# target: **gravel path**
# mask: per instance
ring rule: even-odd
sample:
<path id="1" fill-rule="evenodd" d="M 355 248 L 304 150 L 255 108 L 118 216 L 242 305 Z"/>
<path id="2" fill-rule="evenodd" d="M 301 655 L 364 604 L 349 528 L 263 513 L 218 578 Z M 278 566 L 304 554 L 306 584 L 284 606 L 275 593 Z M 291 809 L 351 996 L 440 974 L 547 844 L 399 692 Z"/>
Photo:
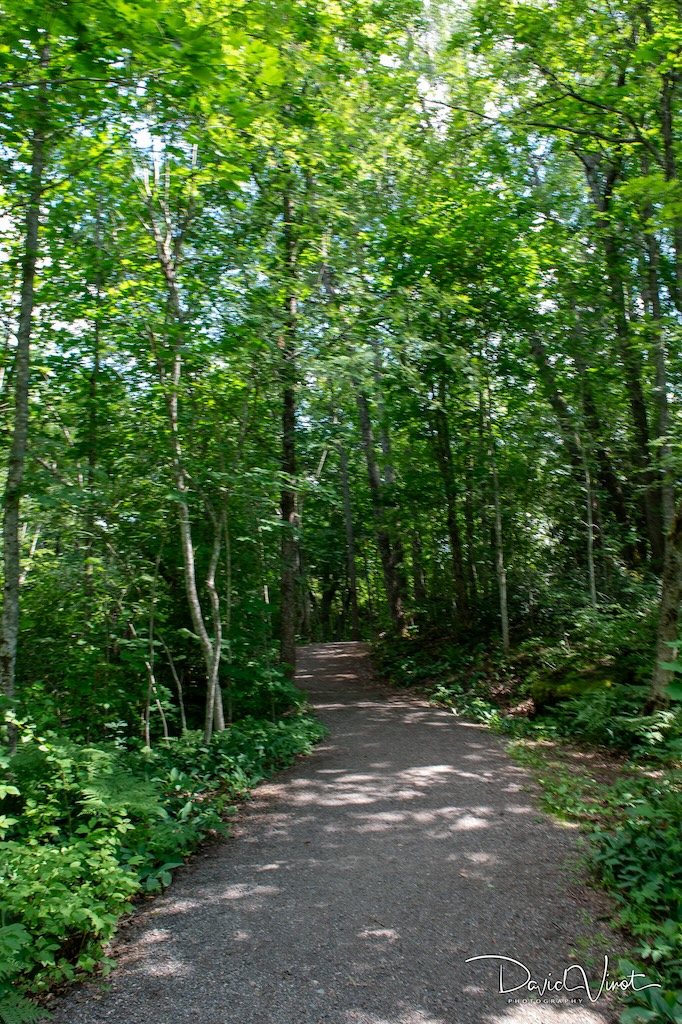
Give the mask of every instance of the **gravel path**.
<path id="1" fill-rule="evenodd" d="M 567 1004 L 565 992 L 550 996 L 559 1002 L 529 1003 L 527 989 L 499 995 L 499 961 L 465 962 L 467 958 L 490 954 L 512 957 L 526 966 L 536 981 L 560 978 L 587 931 L 596 930 L 597 897 L 571 882 L 562 866 L 575 849 L 575 832 L 541 816 L 532 804 L 526 772 L 511 763 L 496 737 L 416 698 L 372 685 L 364 644 L 313 645 L 300 650 L 299 680 L 332 732 L 314 754 L 260 787 L 239 814 L 233 837 L 213 846 L 178 872 L 172 888 L 140 910 L 114 950 L 119 967 L 107 980 L 109 991 L 91 983 L 59 1003 L 54 1024 L 323 1024 L 604 1024 L 613 1020 L 604 997 L 591 1004 L 582 990 L 571 994 L 583 1004 Z M 503 977 L 506 990 L 525 980 L 519 966 Z M 587 969 L 591 980 L 599 975 L 602 953 L 597 966 Z"/>

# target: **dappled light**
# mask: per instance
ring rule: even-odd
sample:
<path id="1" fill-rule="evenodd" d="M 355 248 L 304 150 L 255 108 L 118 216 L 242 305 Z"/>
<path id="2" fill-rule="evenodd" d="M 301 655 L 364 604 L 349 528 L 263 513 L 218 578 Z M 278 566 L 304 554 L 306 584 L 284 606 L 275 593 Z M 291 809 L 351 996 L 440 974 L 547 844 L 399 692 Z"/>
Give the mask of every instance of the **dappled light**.
<path id="1" fill-rule="evenodd" d="M 228 1024 L 321 1024 L 543 1024 L 560 1020 L 570 1024 L 605 1024 L 601 1011 L 558 1005 L 550 1011 L 521 1003 L 511 1005 L 497 989 L 495 966 L 466 959 L 496 952 L 520 958 L 539 976 L 561 969 L 581 931 L 580 910 L 560 895 L 565 882 L 558 865 L 569 852 L 563 830 L 541 819 L 528 798 L 526 772 L 510 763 L 497 741 L 479 729 L 463 728 L 451 714 L 409 697 L 383 700 L 369 684 L 359 684 L 356 670 L 364 655 L 362 645 L 341 644 L 304 650 L 301 675 L 331 732 L 308 761 L 260 788 L 238 816 L 234 838 L 206 852 L 145 915 L 139 935 L 117 954 L 141 1001 L 161 998 L 176 1015 L 188 979 L 212 986 L 214 1006 L 224 1006 Z M 126 1023 L 132 1010 L 125 985 L 115 983 L 111 1004 Z M 194 1001 L 183 1020 L 214 1024 L 215 1014 Z M 538 902 L 531 879 L 540 874 L 552 895 L 548 906 Z M 152 985 L 164 978 L 163 996 Z"/>
<path id="2" fill-rule="evenodd" d="M 514 1005 L 504 1012 L 483 1018 L 482 1024 L 565 1024 L 573 1018 L 581 1024 L 603 1024 L 604 1016 L 598 1010 L 585 1007 L 570 1006 L 565 1008 L 560 1005 L 534 1004 L 528 1002 Z"/>
<path id="3" fill-rule="evenodd" d="M 0 1023 L 24 1024 L 79 978 L 95 978 L 123 930 L 111 995 L 68 1007 L 60 1024 L 495 1024 L 540 1018 L 591 1021 L 607 1010 L 553 998 L 542 1011 L 496 987 L 479 960 L 523 956 L 531 996 L 593 943 L 644 961 L 658 993 L 626 993 L 624 1000 L 681 1024 L 682 771 L 682 0 L 0 0 Z M 585 829 L 584 862 L 571 874 L 577 828 Z M 615 921 L 624 938 L 593 933 Z"/>

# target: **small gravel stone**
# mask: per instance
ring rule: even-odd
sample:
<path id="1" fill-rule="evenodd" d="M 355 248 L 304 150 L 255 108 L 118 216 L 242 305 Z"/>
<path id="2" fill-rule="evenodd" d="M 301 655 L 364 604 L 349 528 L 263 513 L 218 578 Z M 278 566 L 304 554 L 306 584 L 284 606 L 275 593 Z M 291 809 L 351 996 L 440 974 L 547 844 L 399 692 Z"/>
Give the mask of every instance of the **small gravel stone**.
<path id="1" fill-rule="evenodd" d="M 603 899 L 567 876 L 566 864 L 575 860 L 575 831 L 538 814 L 528 773 L 512 763 L 497 738 L 410 693 L 388 691 L 372 682 L 368 652 L 363 644 L 341 643 L 300 648 L 298 680 L 330 729 L 330 736 L 308 757 L 260 787 L 239 812 L 234 833 L 180 870 L 168 891 L 142 909 L 112 952 L 119 964 L 103 985 L 91 984 L 56 1002 L 54 1024 L 315 1024 L 603 1024 L 616 1020 L 605 996 L 591 1003 L 585 992 L 549 993 L 543 1002 L 530 1002 L 527 988 L 501 994 L 499 960 L 470 958 L 499 956 L 517 959 L 537 981 L 560 978 L 597 928 L 594 920 L 605 913 Z M 605 936 L 612 964 L 622 952 L 616 938 Z M 505 989 L 524 982 L 522 969 L 504 979 Z M 585 967 L 589 979 L 598 979 L 604 957 L 600 952 L 596 967 Z"/>

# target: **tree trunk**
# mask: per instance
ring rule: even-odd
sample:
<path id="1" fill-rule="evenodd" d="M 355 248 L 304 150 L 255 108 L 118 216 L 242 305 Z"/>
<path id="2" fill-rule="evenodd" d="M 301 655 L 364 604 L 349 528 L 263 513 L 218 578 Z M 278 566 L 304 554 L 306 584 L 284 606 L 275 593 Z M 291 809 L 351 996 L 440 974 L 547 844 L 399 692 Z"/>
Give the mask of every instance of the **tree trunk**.
<path id="1" fill-rule="evenodd" d="M 444 382 L 440 383 L 440 403 L 433 416 L 433 440 L 444 489 L 446 502 L 448 535 L 450 543 L 457 612 L 463 625 L 469 625 L 469 607 L 464 566 L 462 545 L 457 516 L 457 500 L 448 421 L 444 406 L 445 392 Z"/>
<path id="2" fill-rule="evenodd" d="M 188 478 L 183 459 L 178 411 L 180 381 L 181 377 L 184 318 L 176 272 L 180 241 L 176 240 L 176 260 L 171 249 L 172 231 L 167 201 L 161 200 L 165 224 L 165 234 L 161 232 L 150 203 L 150 222 L 159 261 L 166 283 L 169 305 L 176 326 L 171 353 L 170 372 L 167 371 L 150 327 L 148 332 L 157 368 L 157 374 L 165 401 L 169 428 L 172 472 L 177 494 L 176 504 L 180 534 L 185 586 L 193 629 L 198 638 L 206 672 L 206 707 L 204 737 L 206 744 L 210 741 L 214 726 L 219 731 L 225 728 L 218 680 L 221 652 L 220 602 L 215 584 L 215 575 L 220 555 L 220 527 L 214 523 L 214 539 L 206 583 L 209 594 L 214 632 L 214 640 L 210 637 L 201 605 L 196 577 L 196 564 L 188 499 L 189 493 Z"/>
<path id="3" fill-rule="evenodd" d="M 508 655 L 510 651 L 510 641 L 506 573 L 504 558 L 504 551 L 499 483 L 496 461 L 493 448 L 492 455 L 492 471 L 495 519 L 496 574 L 498 583 L 501 628 L 504 654 Z"/>
<path id="4" fill-rule="evenodd" d="M 573 415 L 565 399 L 559 389 L 553 369 L 549 361 L 543 340 L 538 334 L 531 333 L 529 341 L 531 351 L 546 397 L 559 425 L 560 431 L 568 452 L 569 459 L 576 479 L 582 480 L 582 463 L 580 450 L 575 437 L 576 432 Z"/>
<path id="5" fill-rule="evenodd" d="M 495 562 L 498 588 L 501 630 L 504 654 L 508 655 L 510 651 L 510 637 L 508 607 L 507 582 L 504 554 L 504 541 L 502 523 L 501 503 L 496 453 L 496 448 L 492 417 L 492 398 L 490 382 L 487 366 L 487 354 L 483 361 L 486 383 L 486 395 L 485 402 L 489 457 L 493 488 L 494 510 Z"/>
<path id="6" fill-rule="evenodd" d="M 587 534 L 587 559 L 590 601 L 593 610 L 597 610 L 597 595 L 594 550 L 594 538 L 593 489 L 587 454 L 583 453 L 585 485 L 586 518 Z"/>
<path id="7" fill-rule="evenodd" d="M 630 531 L 632 523 L 624 492 L 610 453 L 604 440 L 605 430 L 597 408 L 590 382 L 585 361 L 577 350 L 574 354 L 575 364 L 580 376 L 583 413 L 597 472 L 597 480 L 605 495 L 605 503 L 612 516 L 626 534 Z M 636 563 L 636 551 L 629 541 L 623 548 L 623 558 L 631 568 Z"/>
<path id="8" fill-rule="evenodd" d="M 643 488 L 642 506 L 646 521 L 652 564 L 660 569 L 663 558 L 663 538 L 660 488 L 652 467 L 647 409 L 641 379 L 641 359 L 632 340 L 628 318 L 620 254 L 617 241 L 608 218 L 613 191 L 619 174 L 619 163 L 614 161 L 601 188 L 594 161 L 584 154 L 579 154 L 598 214 L 597 220 L 603 248 L 610 301 L 618 353 L 624 373 L 624 385 L 630 408 L 634 434 L 633 461 Z"/>
<path id="9" fill-rule="evenodd" d="M 298 582 L 298 596 L 300 607 L 299 622 L 300 626 L 299 633 L 308 642 L 312 642 L 312 615 L 313 595 L 308 584 L 307 562 L 303 539 L 304 532 L 303 528 L 304 496 L 300 495 L 296 503 L 296 508 L 294 521 L 297 533 L 296 548 L 296 578 Z M 320 481 L 326 462 L 329 449 L 325 444 L 313 477 L 316 482 Z"/>
<path id="10" fill-rule="evenodd" d="M 660 261 L 659 246 L 652 227 L 645 232 L 646 267 L 643 276 L 643 299 L 650 326 L 652 353 L 655 373 L 654 397 L 656 420 L 657 457 L 660 468 L 663 525 L 665 530 L 669 529 L 674 515 L 675 503 L 674 483 L 670 465 L 671 458 L 670 433 L 670 416 L 668 404 L 667 355 L 663 329 L 658 270 Z M 644 212 L 647 223 L 653 216 L 653 209 L 649 205 Z"/>
<path id="11" fill-rule="evenodd" d="M 178 438 L 178 415 L 177 386 L 179 382 L 181 362 L 180 355 L 175 353 L 173 377 L 174 390 L 166 395 L 166 400 L 173 450 L 172 466 L 174 481 L 178 497 L 176 504 L 181 541 L 185 587 L 193 629 L 198 638 L 206 670 L 206 709 L 204 739 L 206 743 L 210 741 L 214 725 L 219 730 L 223 728 L 217 708 L 220 704 L 217 694 L 221 647 L 218 636 L 212 641 L 206 626 L 200 600 L 196 577 L 196 568 L 191 521 L 188 504 L 184 497 L 188 492 L 186 474 L 181 461 L 181 451 Z M 214 577 L 215 541 L 207 583 L 211 597 L 212 610 L 215 624 L 215 603 L 217 599 Z"/>
<path id="12" fill-rule="evenodd" d="M 664 151 L 664 171 L 667 182 L 678 182 L 675 148 L 675 137 L 673 107 L 673 103 L 675 88 L 675 80 L 672 72 L 666 72 L 662 77 L 662 85 L 660 109 L 660 114 Z M 673 224 L 673 237 L 675 257 L 675 277 L 671 291 L 673 299 L 678 310 L 682 312 L 682 220 L 677 212 Z"/>
<path id="13" fill-rule="evenodd" d="M 427 599 L 427 594 L 426 579 L 423 560 L 423 552 L 421 538 L 416 527 L 411 534 L 412 568 L 413 587 L 415 603 L 421 608 L 425 606 Z"/>
<path id="14" fill-rule="evenodd" d="M 389 612 L 393 628 L 397 634 L 405 633 L 405 620 L 401 592 L 401 586 L 396 573 L 395 558 L 384 514 L 381 477 L 377 458 L 368 402 L 365 394 L 358 389 L 356 393 L 356 400 L 359 416 L 363 446 L 365 452 L 370 490 L 374 511 L 377 545 L 381 561 Z"/>
<path id="15" fill-rule="evenodd" d="M 94 490 L 97 461 L 97 443 L 98 423 L 97 408 L 101 355 L 101 312 L 103 281 L 102 266 L 101 217 L 101 206 L 98 201 L 95 232 L 96 265 L 95 282 L 95 312 L 93 338 L 93 364 L 88 383 L 88 431 L 87 454 L 87 479 L 91 497 Z"/>
<path id="16" fill-rule="evenodd" d="M 626 313 L 623 288 L 614 240 L 608 235 L 603 238 L 607 256 L 607 265 L 611 288 L 611 297 L 626 391 L 629 400 L 635 436 L 635 443 L 633 451 L 635 463 L 644 486 L 643 504 L 653 565 L 660 566 L 663 554 L 663 545 L 660 491 L 651 467 L 650 437 L 646 405 L 641 380 L 641 359 L 632 344 Z"/>
<path id="17" fill-rule="evenodd" d="M 233 659 L 231 633 L 232 627 L 232 591 L 233 585 L 232 562 L 232 549 L 229 525 L 228 506 L 227 496 L 222 509 L 221 518 L 225 549 L 225 598 L 224 633 L 227 655 L 228 677 L 226 689 L 227 705 L 226 724 L 231 725 L 233 718 L 233 703 L 232 666 Z"/>
<path id="18" fill-rule="evenodd" d="M 302 542 L 302 536 L 299 536 L 297 544 L 297 569 L 299 612 L 298 619 L 299 627 L 298 631 L 306 643 L 312 642 L 312 607 L 311 592 L 308 579 L 306 554 Z M 300 519 L 298 525 L 300 526 Z"/>
<path id="19" fill-rule="evenodd" d="M 677 650 L 676 645 L 679 638 L 679 624 L 680 604 L 682 600 L 682 502 L 677 508 L 665 540 L 665 556 L 659 614 L 656 655 L 656 660 L 650 686 L 649 702 L 652 707 L 667 702 L 665 689 L 675 679 L 675 674 L 672 670 L 664 668 L 662 664 L 675 662 Z"/>
<path id="20" fill-rule="evenodd" d="M 296 424 L 296 339 L 297 317 L 296 278 L 296 246 L 294 236 L 294 211 L 289 189 L 284 192 L 283 206 L 284 224 L 283 231 L 285 275 L 287 283 L 287 294 L 285 300 L 285 332 L 280 340 L 281 352 L 282 408 L 282 484 L 280 504 L 282 531 L 281 552 L 280 623 L 280 662 L 287 678 L 293 680 L 295 674 L 296 654 L 295 646 L 296 630 L 296 575 L 298 558 L 296 532 L 296 499 L 295 486 L 296 464 L 295 430 Z"/>
<path id="21" fill-rule="evenodd" d="M 31 161 L 30 184 L 26 214 L 24 249 L 21 266 L 21 290 L 14 372 L 14 425 L 8 461 L 8 471 L 4 490 L 3 531 L 4 596 L 0 640 L 0 684 L 4 693 L 10 700 L 14 700 L 16 662 L 19 622 L 19 599 L 21 574 L 20 555 L 20 507 L 29 428 L 30 346 L 33 322 L 35 284 L 40 216 L 40 208 L 46 153 L 46 134 L 42 110 L 31 141 Z M 41 68 L 46 68 L 49 60 L 49 49 L 47 44 L 42 48 Z"/>
<path id="22" fill-rule="evenodd" d="M 623 491 L 610 455 L 601 439 L 603 431 L 587 376 L 585 361 L 577 350 L 573 355 L 580 376 L 585 423 L 590 433 L 596 464 L 599 484 L 604 492 L 610 512 L 626 534 L 630 530 L 631 520 Z M 574 416 L 558 387 L 553 369 L 550 364 L 541 338 L 536 335 L 531 337 L 530 346 L 546 396 L 558 422 L 577 484 L 582 488 L 585 478 L 583 443 L 577 429 Z M 635 562 L 635 553 L 630 543 L 623 546 L 623 558 L 629 566 Z"/>
<path id="23" fill-rule="evenodd" d="M 349 595 L 351 619 L 352 638 L 355 642 L 360 640 L 360 626 L 357 589 L 357 575 L 355 561 L 355 542 L 347 457 L 344 445 L 339 442 L 338 449 L 341 471 L 346 539 Z"/>
<path id="24" fill-rule="evenodd" d="M 93 363 L 88 382 L 88 396 L 87 405 L 88 415 L 87 438 L 87 503 L 85 516 L 86 544 L 87 557 L 85 566 L 86 588 L 90 594 L 93 589 L 93 562 L 96 507 L 95 486 L 98 452 L 98 395 L 101 364 L 101 310 L 103 286 L 101 225 L 101 202 L 98 198 L 97 204 L 94 241 L 95 245 L 95 313 L 93 327 Z"/>
<path id="25" fill-rule="evenodd" d="M 213 631 L 212 645 L 213 655 L 210 667 L 207 692 L 205 723 L 205 740 L 210 740 L 212 729 L 218 732 L 224 731 L 225 727 L 222 699 L 219 680 L 219 668 L 222 650 L 222 623 L 220 609 L 220 602 L 216 585 L 216 577 L 222 545 L 222 521 L 209 509 L 209 517 L 213 525 L 214 535 L 206 582 L 211 608 Z"/>
<path id="26" fill-rule="evenodd" d="M 382 398 L 383 390 L 383 373 L 379 348 L 374 343 L 374 376 L 378 398 L 379 424 L 379 438 L 383 459 L 383 478 L 385 483 L 384 500 L 384 507 L 390 516 L 389 528 L 390 532 L 395 579 L 395 583 L 398 588 L 401 604 L 404 608 L 408 595 L 407 580 L 404 568 L 404 554 L 399 517 L 399 504 L 396 493 L 396 475 L 394 470 L 390 437 L 386 424 L 385 409 Z"/>
<path id="27" fill-rule="evenodd" d="M 181 734 L 184 735 L 187 731 L 187 724 L 182 683 L 170 650 L 162 637 L 158 638 L 165 652 L 177 692 L 181 726 Z"/>

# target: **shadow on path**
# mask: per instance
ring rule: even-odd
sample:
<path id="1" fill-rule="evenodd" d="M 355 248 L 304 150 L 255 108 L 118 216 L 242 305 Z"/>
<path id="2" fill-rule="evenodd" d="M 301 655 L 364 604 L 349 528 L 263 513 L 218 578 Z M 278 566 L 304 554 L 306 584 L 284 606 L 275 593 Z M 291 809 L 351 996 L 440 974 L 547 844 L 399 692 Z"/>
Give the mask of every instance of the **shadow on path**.
<path id="1" fill-rule="evenodd" d="M 61 1003 L 55 1024 L 99 1024 L 105 1022 L 163 1024 L 604 1024 L 612 1019 L 604 998 L 591 1005 L 583 989 L 571 995 L 583 1004 L 508 1002 L 529 997 L 526 989 L 499 995 L 499 964 L 491 960 L 465 964 L 466 958 L 492 954 L 512 957 L 526 965 L 535 980 L 560 978 L 583 934 L 597 929 L 585 914 L 591 903 L 573 897 L 562 865 L 574 849 L 574 832 L 539 815 L 527 793 L 527 773 L 512 764 L 493 736 L 413 697 L 389 694 L 369 681 L 367 650 L 362 644 L 332 644 L 300 649 L 298 681 L 331 731 L 312 756 L 260 787 L 238 817 L 234 836 L 193 860 L 165 894 L 139 915 L 127 942 L 115 950 L 119 965 L 107 993 L 90 985 Z M 519 967 L 505 971 L 505 989 L 525 981 Z M 590 979 L 600 975 L 597 967 L 588 969 Z"/>

